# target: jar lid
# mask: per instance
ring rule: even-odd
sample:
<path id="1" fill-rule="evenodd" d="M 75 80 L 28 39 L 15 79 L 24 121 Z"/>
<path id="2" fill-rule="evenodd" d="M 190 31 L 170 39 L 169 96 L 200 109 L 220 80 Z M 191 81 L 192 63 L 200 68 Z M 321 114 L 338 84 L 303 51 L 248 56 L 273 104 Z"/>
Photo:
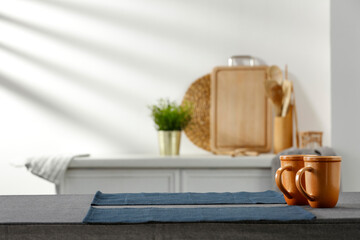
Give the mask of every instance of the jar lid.
<path id="1" fill-rule="evenodd" d="M 340 162 L 342 161 L 342 157 L 340 156 L 305 156 L 304 159 L 304 161 L 309 162 Z"/>
<path id="2" fill-rule="evenodd" d="M 303 161 L 305 156 L 318 156 L 316 155 L 308 155 L 305 154 L 301 155 L 282 155 L 280 156 L 280 160 L 287 161 Z"/>

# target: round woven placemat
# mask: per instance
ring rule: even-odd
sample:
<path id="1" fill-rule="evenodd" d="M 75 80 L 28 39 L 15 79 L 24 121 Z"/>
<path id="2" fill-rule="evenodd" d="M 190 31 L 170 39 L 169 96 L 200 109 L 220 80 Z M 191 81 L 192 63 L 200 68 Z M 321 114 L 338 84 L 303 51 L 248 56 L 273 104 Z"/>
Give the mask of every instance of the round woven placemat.
<path id="1" fill-rule="evenodd" d="M 187 102 L 191 103 L 193 107 L 192 119 L 184 130 L 187 137 L 197 146 L 205 150 L 210 151 L 210 73 L 194 81 L 188 89 L 183 99 L 182 104 L 184 104 Z"/>

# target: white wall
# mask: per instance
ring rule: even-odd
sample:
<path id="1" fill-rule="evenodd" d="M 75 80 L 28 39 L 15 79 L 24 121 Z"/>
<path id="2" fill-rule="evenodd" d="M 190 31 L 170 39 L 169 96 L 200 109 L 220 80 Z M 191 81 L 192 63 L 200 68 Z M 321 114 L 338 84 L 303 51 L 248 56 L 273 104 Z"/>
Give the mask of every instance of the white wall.
<path id="1" fill-rule="evenodd" d="M 294 80 L 301 130 L 319 130 L 325 133 L 324 144 L 330 144 L 330 74 L 329 1 L 297 0 L 195 0 L 189 1 L 169 0 L 45 0 L 2 0 L 0 10 L 0 105 L 2 111 L 0 129 L 0 163 L 0 194 L 39 193 L 53 193 L 53 186 L 18 169 L 8 167 L 7 162 L 13 159 L 22 160 L 27 156 L 47 153 L 70 152 L 86 152 L 94 154 L 141 153 L 157 153 L 156 134 L 146 106 L 164 96 L 180 101 L 191 82 L 210 71 L 214 66 L 226 64 L 229 56 L 236 54 L 250 54 L 270 65 L 275 64 L 280 66 L 289 65 L 290 79 Z M 182 153 L 203 152 L 183 137 Z"/>
<path id="2" fill-rule="evenodd" d="M 331 72 L 332 76 L 331 85 L 332 115 L 332 146 L 336 149 L 337 153 L 343 157 L 342 168 L 342 181 L 343 191 L 360 191 L 360 176 L 359 172 L 360 166 L 360 126 L 359 122 L 360 116 L 360 110 L 359 106 L 360 100 L 360 70 L 359 66 L 360 46 L 360 33 L 359 29 L 360 15 L 360 2 L 356 0 L 349 0 L 345 1 L 333 0 L 331 2 Z"/>

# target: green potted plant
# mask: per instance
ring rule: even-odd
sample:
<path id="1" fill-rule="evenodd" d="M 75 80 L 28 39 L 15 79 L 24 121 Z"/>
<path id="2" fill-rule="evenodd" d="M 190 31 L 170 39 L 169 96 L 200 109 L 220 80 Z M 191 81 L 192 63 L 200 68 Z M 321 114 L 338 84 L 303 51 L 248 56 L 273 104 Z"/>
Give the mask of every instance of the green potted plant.
<path id="1" fill-rule="evenodd" d="M 158 134 L 160 153 L 160 155 L 179 155 L 180 144 L 181 136 L 181 132 L 187 125 L 191 119 L 192 109 L 190 105 L 188 104 L 179 105 L 166 99 L 159 99 L 158 104 L 149 106 L 151 113 L 151 117 L 153 118 Z"/>

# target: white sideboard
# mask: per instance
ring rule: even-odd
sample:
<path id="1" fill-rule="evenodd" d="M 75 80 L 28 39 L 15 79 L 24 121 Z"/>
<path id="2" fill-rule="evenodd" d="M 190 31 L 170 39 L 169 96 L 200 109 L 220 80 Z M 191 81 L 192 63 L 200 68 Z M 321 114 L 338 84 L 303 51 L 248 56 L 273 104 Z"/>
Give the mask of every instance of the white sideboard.
<path id="1" fill-rule="evenodd" d="M 124 192 L 132 193 L 137 192 L 225 192 L 248 191 L 262 191 L 271 189 L 273 178 L 271 174 L 271 161 L 274 155 L 270 154 L 266 154 L 254 157 L 253 156 L 241 157 L 218 156 L 210 155 L 186 155 L 171 157 L 162 157 L 154 155 L 126 155 L 111 157 L 94 157 L 76 158 L 71 162 L 63 180 L 58 188 L 58 193 L 63 194 L 89 194 L 94 193 L 98 190 L 108 193 L 115 192 L 119 193 Z"/>

